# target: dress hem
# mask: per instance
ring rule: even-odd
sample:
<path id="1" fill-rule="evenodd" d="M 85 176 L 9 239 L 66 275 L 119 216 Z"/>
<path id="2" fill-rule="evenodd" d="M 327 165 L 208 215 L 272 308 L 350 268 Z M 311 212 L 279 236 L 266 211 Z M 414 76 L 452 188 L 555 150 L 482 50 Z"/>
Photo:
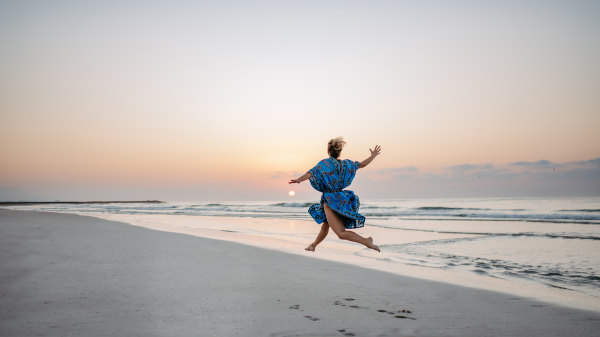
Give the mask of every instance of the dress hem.
<path id="1" fill-rule="evenodd" d="M 329 205 L 325 200 L 321 203 L 315 204 L 309 208 L 309 214 L 311 208 L 318 204 L 326 218 L 321 222 L 318 222 L 313 216 L 313 220 L 318 223 L 317 224 L 328 223 L 327 218 L 325 214 L 324 208 L 321 204 L 327 204 L 339 217 L 353 220 L 354 224 L 350 226 L 346 226 L 343 219 L 340 219 L 346 230 L 347 229 L 356 229 L 363 228 L 364 226 L 365 219 L 357 219 L 351 218 L 341 213 L 337 210 Z"/>

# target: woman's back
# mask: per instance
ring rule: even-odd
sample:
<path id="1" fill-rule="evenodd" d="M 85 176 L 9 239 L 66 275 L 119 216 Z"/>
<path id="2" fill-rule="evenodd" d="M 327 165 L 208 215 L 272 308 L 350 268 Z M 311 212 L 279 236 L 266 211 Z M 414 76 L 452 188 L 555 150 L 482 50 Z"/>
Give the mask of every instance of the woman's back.
<path id="1" fill-rule="evenodd" d="M 347 159 L 343 160 L 337 160 L 332 157 L 322 160 L 314 167 L 308 171 L 311 175 L 310 182 L 313 187 L 320 192 L 339 192 L 351 184 L 361 163 L 357 161 L 352 161 Z"/>

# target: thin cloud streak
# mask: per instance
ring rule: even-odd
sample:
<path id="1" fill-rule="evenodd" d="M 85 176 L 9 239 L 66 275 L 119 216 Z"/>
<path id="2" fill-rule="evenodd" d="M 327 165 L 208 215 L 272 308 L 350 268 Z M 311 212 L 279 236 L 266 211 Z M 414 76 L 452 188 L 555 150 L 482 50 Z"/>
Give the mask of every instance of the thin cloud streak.
<path id="1" fill-rule="evenodd" d="M 356 190 L 367 189 L 366 196 L 374 196 L 376 191 L 384 191 L 387 198 L 426 197 L 488 197 L 521 196 L 525 197 L 554 196 L 600 196 L 600 158 L 590 160 L 576 161 L 560 164 L 544 160 L 536 162 L 527 162 L 517 165 L 511 163 L 503 165 L 495 164 L 462 164 L 442 168 L 447 172 L 439 174 L 430 172 L 404 172 L 400 174 L 394 174 L 383 179 L 373 179 L 363 180 L 358 176 Z M 524 171 L 519 171 L 523 167 L 528 169 Z"/>
<path id="2" fill-rule="evenodd" d="M 492 169 L 493 165 L 490 163 L 486 164 L 480 164 L 476 165 L 468 164 L 464 164 L 456 165 L 448 167 L 444 167 L 444 169 L 449 170 L 453 172 L 459 173 L 463 173 L 477 169 L 484 170 Z"/>
<path id="3" fill-rule="evenodd" d="M 553 163 L 547 160 L 540 160 L 535 162 L 525 161 L 520 161 L 511 163 L 508 165 L 515 166 L 521 166 L 529 168 L 542 169 L 550 169 L 566 167 L 566 165 L 564 164 Z"/>
<path id="4" fill-rule="evenodd" d="M 585 161 L 577 161 L 566 163 L 569 164 L 579 165 L 586 166 L 591 166 L 600 167 L 600 158 L 595 158 L 597 159 L 593 159 Z"/>

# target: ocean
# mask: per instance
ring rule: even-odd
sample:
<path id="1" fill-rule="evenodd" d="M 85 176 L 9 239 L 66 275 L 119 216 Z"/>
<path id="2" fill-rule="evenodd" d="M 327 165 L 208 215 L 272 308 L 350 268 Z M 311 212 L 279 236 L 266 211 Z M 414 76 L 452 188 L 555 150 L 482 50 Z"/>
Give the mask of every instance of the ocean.
<path id="1" fill-rule="evenodd" d="M 358 250 L 355 254 L 364 257 L 382 259 L 394 263 L 440 269 L 458 273 L 471 273 L 509 280 L 532 282 L 551 287 L 569 290 L 600 298 L 600 197 L 582 197 L 578 198 L 472 198 L 438 199 L 361 200 L 360 211 L 367 219 L 366 225 L 394 230 L 434 233 L 459 234 L 455 237 L 405 243 L 381 245 L 382 253 L 375 256 L 367 250 Z M 56 204 L 29 206 L 12 206 L 11 209 L 20 209 L 87 214 L 152 214 L 230 217 L 244 217 L 299 220 L 317 233 L 318 227 L 307 212 L 309 206 L 318 201 L 300 201 L 224 202 L 215 201 L 211 202 L 169 202 L 157 204 Z"/>

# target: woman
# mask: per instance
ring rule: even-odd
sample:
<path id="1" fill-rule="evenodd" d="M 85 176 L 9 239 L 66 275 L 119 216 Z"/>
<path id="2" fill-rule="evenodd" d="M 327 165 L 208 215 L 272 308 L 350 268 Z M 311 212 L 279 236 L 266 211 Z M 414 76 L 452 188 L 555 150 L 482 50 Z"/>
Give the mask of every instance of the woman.
<path id="1" fill-rule="evenodd" d="M 355 176 L 357 169 L 366 167 L 380 152 L 381 148 L 377 145 L 374 150 L 370 150 L 371 156 L 362 162 L 338 159 L 343 148 L 346 143 L 341 136 L 329 141 L 327 150 L 330 157 L 321 161 L 313 168 L 297 179 L 292 179 L 288 184 L 299 183 L 308 179 L 313 187 L 318 191 L 323 193 L 319 204 L 312 205 L 308 211 L 318 224 L 322 224 L 321 229 L 315 241 L 304 250 L 315 251 L 317 245 L 325 239 L 331 227 L 340 239 L 360 243 L 371 249 L 380 251 L 379 247 L 374 245 L 371 237 L 365 238 L 347 229 L 360 228 L 364 226 L 365 217 L 358 213 L 360 204 L 359 199 L 352 191 L 342 189 L 350 185 Z"/>

